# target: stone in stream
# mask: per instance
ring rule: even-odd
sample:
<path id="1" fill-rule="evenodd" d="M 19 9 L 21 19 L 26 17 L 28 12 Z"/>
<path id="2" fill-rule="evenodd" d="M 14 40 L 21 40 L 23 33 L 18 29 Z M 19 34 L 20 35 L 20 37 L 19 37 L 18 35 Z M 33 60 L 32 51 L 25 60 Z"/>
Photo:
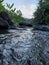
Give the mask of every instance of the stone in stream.
<path id="1" fill-rule="evenodd" d="M 28 27 L 32 27 L 32 24 L 26 21 L 27 22 L 23 21 L 25 22 L 20 22 L 19 25 L 19 27 L 23 27 L 21 28 Z"/>
<path id="2" fill-rule="evenodd" d="M 0 29 L 8 29 L 9 26 L 7 21 L 6 20 L 2 20 L 4 19 L 0 17 Z"/>
<path id="3" fill-rule="evenodd" d="M 49 26 L 45 25 L 38 25 L 37 27 L 37 25 L 33 27 L 34 30 L 38 30 L 45 31 L 49 31 Z"/>

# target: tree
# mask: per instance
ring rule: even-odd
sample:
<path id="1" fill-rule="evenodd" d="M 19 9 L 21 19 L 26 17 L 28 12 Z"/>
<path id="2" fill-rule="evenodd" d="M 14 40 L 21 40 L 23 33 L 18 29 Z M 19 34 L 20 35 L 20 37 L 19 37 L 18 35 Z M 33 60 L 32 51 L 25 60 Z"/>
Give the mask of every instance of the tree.
<path id="1" fill-rule="evenodd" d="M 49 0 L 40 0 L 39 3 L 39 5 L 35 13 L 34 14 L 35 18 L 34 19 L 35 23 L 42 25 L 41 24 L 43 25 L 44 24 L 46 24 L 46 19 L 45 18 L 49 13 Z"/>
<path id="2" fill-rule="evenodd" d="M 16 13 L 16 8 L 13 8 L 14 4 L 15 3 L 9 4 L 6 3 L 5 5 L 8 7 L 6 9 L 5 6 L 3 4 L 4 0 L 0 0 L 0 12 L 2 12 L 3 11 L 8 13 L 11 17 L 13 21 L 17 23 L 21 22 L 25 20 L 22 16 L 21 18 L 22 14 L 22 12 L 20 10 Z M 17 14 L 18 12 L 19 14 L 18 16 Z"/>
<path id="3" fill-rule="evenodd" d="M 0 4 L 3 4 L 1 3 L 5 0 L 0 0 Z"/>
<path id="4" fill-rule="evenodd" d="M 14 3 L 10 4 L 12 5 L 6 3 L 7 6 L 10 12 L 15 12 L 16 8 L 12 9 L 14 5 Z"/>
<path id="5" fill-rule="evenodd" d="M 2 4 L 4 0 L 0 0 L 0 12 L 5 10 L 4 6 Z"/>
<path id="6" fill-rule="evenodd" d="M 17 15 L 22 16 L 22 14 L 21 10 L 17 10 Z"/>

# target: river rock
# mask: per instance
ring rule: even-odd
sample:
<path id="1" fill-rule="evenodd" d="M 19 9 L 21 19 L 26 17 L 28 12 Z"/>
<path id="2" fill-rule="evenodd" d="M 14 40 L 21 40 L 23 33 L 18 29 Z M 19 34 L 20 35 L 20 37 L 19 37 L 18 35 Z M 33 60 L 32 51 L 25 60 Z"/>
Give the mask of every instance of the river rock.
<path id="1" fill-rule="evenodd" d="M 24 28 L 25 27 L 32 27 L 32 24 L 28 22 L 21 22 L 20 21 L 19 26 Z"/>
<path id="2" fill-rule="evenodd" d="M 8 29 L 8 22 L 6 20 L 2 20 L 4 19 L 0 17 L 0 29 Z"/>
<path id="3" fill-rule="evenodd" d="M 15 30 L 16 26 L 16 25 L 12 20 L 9 14 L 5 12 L 0 12 L 0 29 L 9 29 L 7 28 L 12 29 L 14 28 Z"/>
<path id="4" fill-rule="evenodd" d="M 49 31 L 49 26 L 45 25 L 37 25 L 39 26 L 34 26 L 33 29 L 36 30 L 47 31 Z"/>

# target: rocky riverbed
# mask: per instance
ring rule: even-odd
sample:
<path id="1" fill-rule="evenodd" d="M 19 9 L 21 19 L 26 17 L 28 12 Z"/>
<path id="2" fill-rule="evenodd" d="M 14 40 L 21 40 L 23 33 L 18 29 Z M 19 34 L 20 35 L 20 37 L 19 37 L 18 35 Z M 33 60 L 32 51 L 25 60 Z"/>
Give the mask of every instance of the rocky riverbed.
<path id="1" fill-rule="evenodd" d="M 9 33 L 1 33 L 0 36 L 0 65 L 49 65 L 49 32 L 47 31 L 48 32 L 44 31 L 40 31 L 36 30 L 35 31 L 30 28 L 31 29 L 26 28 L 28 29 L 19 28 L 21 29 L 14 30 L 10 30 L 6 31 Z"/>

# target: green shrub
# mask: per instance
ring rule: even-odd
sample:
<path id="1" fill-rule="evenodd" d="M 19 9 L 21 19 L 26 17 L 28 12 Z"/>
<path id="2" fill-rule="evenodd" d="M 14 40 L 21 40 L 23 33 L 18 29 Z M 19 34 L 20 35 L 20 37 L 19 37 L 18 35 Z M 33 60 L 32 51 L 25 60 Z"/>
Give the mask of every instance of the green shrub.
<path id="1" fill-rule="evenodd" d="M 45 16 L 45 22 L 48 26 L 49 24 L 49 15 Z"/>

